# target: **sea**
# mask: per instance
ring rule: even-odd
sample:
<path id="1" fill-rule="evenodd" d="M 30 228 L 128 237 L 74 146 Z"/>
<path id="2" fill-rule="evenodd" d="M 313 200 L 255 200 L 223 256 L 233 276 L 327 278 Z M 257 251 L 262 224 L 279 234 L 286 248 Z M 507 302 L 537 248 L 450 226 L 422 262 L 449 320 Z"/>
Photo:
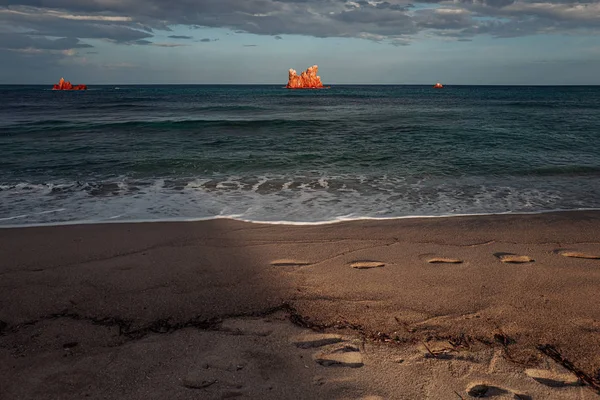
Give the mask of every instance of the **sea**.
<path id="1" fill-rule="evenodd" d="M 288 90 L 279 85 L 212 85 L 90 86 L 86 92 L 51 91 L 49 86 L 0 86 L 0 227 L 55 224 L 144 221 L 177 221 L 225 218 L 276 223 L 310 224 L 367 218 L 389 218 L 507 213 L 529 213 L 600 208 L 600 87 L 450 86 L 438 90 L 428 86 L 376 86 L 336 85 L 324 90 Z"/>

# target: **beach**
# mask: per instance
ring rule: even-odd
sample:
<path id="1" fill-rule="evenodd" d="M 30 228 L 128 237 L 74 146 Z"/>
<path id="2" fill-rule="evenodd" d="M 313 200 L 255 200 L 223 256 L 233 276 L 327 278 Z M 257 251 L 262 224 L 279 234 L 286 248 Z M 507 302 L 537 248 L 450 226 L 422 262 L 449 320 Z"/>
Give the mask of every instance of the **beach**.
<path id="1" fill-rule="evenodd" d="M 600 211 L 573 211 L 534 214 L 364 220 L 312 225 L 265 224 L 223 219 L 189 222 L 91 224 L 0 229 L 0 386 L 5 399 L 192 399 L 253 398 L 274 399 L 466 399 L 480 396 L 501 399 L 596 399 L 600 394 Z"/>

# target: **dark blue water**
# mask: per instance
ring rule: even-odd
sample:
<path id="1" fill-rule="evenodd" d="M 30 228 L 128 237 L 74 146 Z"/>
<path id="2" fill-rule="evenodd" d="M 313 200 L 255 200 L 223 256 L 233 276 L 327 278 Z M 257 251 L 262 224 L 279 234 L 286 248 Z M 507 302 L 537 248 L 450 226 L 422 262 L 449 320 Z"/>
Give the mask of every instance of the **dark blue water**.
<path id="1" fill-rule="evenodd" d="M 349 218 L 512 212 L 529 212 L 600 207 L 600 87 L 447 87 L 441 90 L 420 86 L 340 86 L 318 91 L 289 91 L 277 86 L 96 86 L 85 92 L 57 92 L 41 86 L 0 86 L 0 225 L 119 220 L 188 219 L 230 216 L 248 220 L 312 222 Z"/>

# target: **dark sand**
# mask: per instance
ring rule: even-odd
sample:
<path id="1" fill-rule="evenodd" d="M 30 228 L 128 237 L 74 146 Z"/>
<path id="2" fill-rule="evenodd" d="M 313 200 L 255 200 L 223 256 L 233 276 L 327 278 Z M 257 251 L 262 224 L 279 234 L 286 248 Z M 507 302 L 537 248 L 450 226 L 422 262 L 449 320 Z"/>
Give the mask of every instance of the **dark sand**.
<path id="1" fill-rule="evenodd" d="M 600 259 L 600 212 L 567 212 L 535 215 L 489 216 L 351 222 L 317 226 L 264 225 L 222 220 L 188 223 L 148 223 L 0 229 L 0 399 L 213 399 L 232 398 L 275 399 L 466 399 L 481 395 L 498 399 L 594 399 L 600 397 Z"/>

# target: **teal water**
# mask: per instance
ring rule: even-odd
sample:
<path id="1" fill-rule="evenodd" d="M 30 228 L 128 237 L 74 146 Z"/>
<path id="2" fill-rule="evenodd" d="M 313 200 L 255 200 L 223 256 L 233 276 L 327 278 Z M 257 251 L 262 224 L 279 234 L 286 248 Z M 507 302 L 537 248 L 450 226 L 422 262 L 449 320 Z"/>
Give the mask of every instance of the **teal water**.
<path id="1" fill-rule="evenodd" d="M 288 91 L 279 86 L 95 86 L 84 92 L 56 92 L 42 86 L 0 86 L 0 225 L 38 224 L 83 221 L 121 221 L 207 218 L 226 216 L 258 221 L 320 222 L 346 218 L 521 212 L 600 208 L 600 87 L 506 87 L 458 86 L 437 90 L 422 86 L 340 86 L 318 91 Z"/>

